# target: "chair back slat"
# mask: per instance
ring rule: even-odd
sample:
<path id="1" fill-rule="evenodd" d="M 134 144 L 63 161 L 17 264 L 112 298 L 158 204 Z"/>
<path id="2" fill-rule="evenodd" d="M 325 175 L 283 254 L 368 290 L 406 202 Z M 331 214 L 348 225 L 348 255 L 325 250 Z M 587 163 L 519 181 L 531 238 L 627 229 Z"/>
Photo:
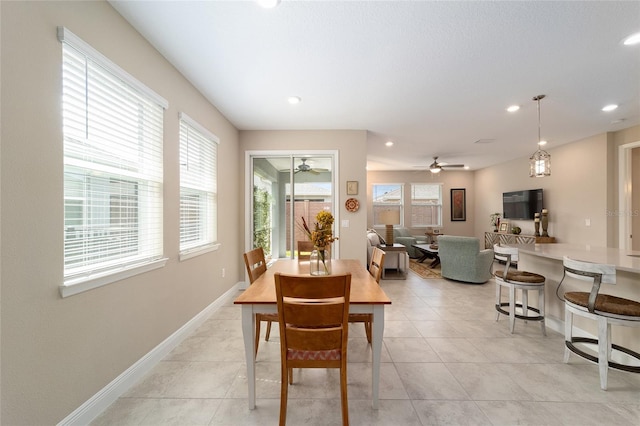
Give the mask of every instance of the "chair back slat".
<path id="1" fill-rule="evenodd" d="M 369 272 L 373 277 L 379 284 L 384 266 L 384 259 L 385 255 L 384 251 L 377 247 L 374 247 L 373 249 L 369 266 Z"/>
<path id="2" fill-rule="evenodd" d="M 298 260 L 309 260 L 310 258 L 311 253 L 314 249 L 313 241 L 305 240 L 303 241 L 298 241 L 297 244 L 297 254 Z"/>
<path id="3" fill-rule="evenodd" d="M 261 246 L 248 252 L 244 253 L 244 259 L 246 268 L 249 278 L 251 284 L 260 276 L 267 270 L 267 267 L 263 249 Z"/>
<path id="4" fill-rule="evenodd" d="M 563 265 L 565 269 L 565 274 L 574 278 L 590 282 L 594 280 L 595 276 L 600 275 L 601 277 L 600 282 L 606 284 L 616 284 L 616 269 L 614 265 L 608 264 L 602 264 L 576 260 L 565 256 L 563 258 Z M 579 271 L 584 273 L 572 272 L 574 271 Z"/>

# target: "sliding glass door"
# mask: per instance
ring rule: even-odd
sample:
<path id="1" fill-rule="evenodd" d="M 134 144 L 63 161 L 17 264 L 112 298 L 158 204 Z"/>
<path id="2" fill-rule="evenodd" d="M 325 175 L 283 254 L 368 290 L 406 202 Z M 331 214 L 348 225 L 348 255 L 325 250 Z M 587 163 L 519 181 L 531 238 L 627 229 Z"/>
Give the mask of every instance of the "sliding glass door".
<path id="1" fill-rule="evenodd" d="M 251 186 L 249 231 L 251 248 L 262 247 L 267 258 L 295 258 L 297 254 L 297 241 L 308 239 L 301 228 L 302 218 L 311 226 L 315 221 L 315 217 L 319 211 L 326 210 L 335 215 L 335 192 L 334 188 L 336 155 L 333 151 L 327 152 L 293 152 L 285 154 L 279 151 L 275 153 L 248 153 L 250 166 Z"/>

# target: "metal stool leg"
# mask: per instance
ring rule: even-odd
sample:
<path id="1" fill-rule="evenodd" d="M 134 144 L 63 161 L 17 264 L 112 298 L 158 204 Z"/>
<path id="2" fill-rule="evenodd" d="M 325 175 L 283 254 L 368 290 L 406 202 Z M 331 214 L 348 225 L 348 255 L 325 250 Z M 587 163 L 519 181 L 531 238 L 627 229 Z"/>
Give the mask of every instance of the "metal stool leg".
<path id="1" fill-rule="evenodd" d="M 496 281 L 496 311 L 497 311 L 496 316 L 496 321 L 498 321 L 500 317 L 500 313 L 497 309 L 500 306 L 501 302 L 501 290 L 502 286 Z"/>
<path id="2" fill-rule="evenodd" d="M 515 306 L 516 302 L 515 297 L 515 288 L 512 284 L 510 287 L 509 285 L 509 301 L 510 299 L 509 310 L 510 331 L 513 335 L 514 332 L 515 322 Z"/>
<path id="3" fill-rule="evenodd" d="M 540 322 L 543 335 L 546 336 L 545 314 L 545 287 L 543 286 L 538 290 L 539 308 L 539 315 L 543 318 Z"/>

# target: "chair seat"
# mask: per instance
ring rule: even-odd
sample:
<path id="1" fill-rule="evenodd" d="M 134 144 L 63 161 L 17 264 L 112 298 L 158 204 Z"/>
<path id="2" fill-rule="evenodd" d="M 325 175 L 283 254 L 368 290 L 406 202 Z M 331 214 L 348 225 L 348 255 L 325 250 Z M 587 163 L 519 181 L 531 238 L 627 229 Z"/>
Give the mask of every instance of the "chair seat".
<path id="1" fill-rule="evenodd" d="M 595 310 L 604 313 L 640 318 L 640 302 L 605 294 L 599 294 L 596 299 L 595 306 Z M 568 301 L 574 304 L 587 308 L 590 293 L 586 292 L 566 292 L 564 298 Z"/>
<path id="2" fill-rule="evenodd" d="M 525 271 L 509 270 L 507 274 L 506 280 L 513 282 L 531 284 L 541 284 L 545 282 L 545 277 L 538 274 Z M 496 270 L 494 275 L 498 278 L 502 278 L 504 274 L 504 270 Z"/>
<path id="3" fill-rule="evenodd" d="M 304 361 L 313 360 L 320 360 L 324 361 L 339 360 L 341 359 L 341 352 L 339 349 L 325 350 L 313 351 L 305 350 L 287 349 L 287 360 L 306 360 Z"/>

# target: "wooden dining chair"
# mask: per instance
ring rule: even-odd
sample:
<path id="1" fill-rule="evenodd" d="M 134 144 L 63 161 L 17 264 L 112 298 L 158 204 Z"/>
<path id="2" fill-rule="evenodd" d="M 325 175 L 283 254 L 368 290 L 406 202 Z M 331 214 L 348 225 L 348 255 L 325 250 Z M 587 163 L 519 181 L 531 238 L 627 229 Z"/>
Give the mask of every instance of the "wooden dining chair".
<path id="1" fill-rule="evenodd" d="M 369 265 L 369 273 L 379 284 L 384 266 L 385 252 L 378 247 L 374 247 L 371 255 L 371 259 Z M 349 323 L 363 323 L 364 325 L 368 343 L 371 343 L 372 330 L 371 328 L 373 319 L 372 314 L 364 313 L 354 313 L 349 315 Z"/>
<path id="2" fill-rule="evenodd" d="M 267 266 L 262 246 L 248 252 L 244 253 L 244 260 L 250 283 L 251 284 L 267 270 Z M 278 321 L 278 317 L 277 313 L 260 313 L 255 316 L 256 325 L 255 348 L 254 350 L 257 357 L 257 353 L 259 344 L 261 323 L 263 321 L 267 322 L 265 341 L 268 341 L 270 336 L 271 324 L 274 321 Z"/>
<path id="3" fill-rule="evenodd" d="M 305 241 L 298 241 L 297 244 L 297 254 L 298 260 L 309 260 L 310 258 L 311 253 L 314 249 L 314 245 L 313 242 L 308 240 L 303 240 Z"/>
<path id="4" fill-rule="evenodd" d="M 347 378 L 347 353 L 349 305 L 351 281 L 351 274 L 320 276 L 298 276 L 276 273 L 274 277 L 280 328 L 281 356 L 281 388 L 280 425 L 286 425 L 288 386 L 293 383 L 293 368 L 339 368 L 343 425 L 348 425 Z"/>

